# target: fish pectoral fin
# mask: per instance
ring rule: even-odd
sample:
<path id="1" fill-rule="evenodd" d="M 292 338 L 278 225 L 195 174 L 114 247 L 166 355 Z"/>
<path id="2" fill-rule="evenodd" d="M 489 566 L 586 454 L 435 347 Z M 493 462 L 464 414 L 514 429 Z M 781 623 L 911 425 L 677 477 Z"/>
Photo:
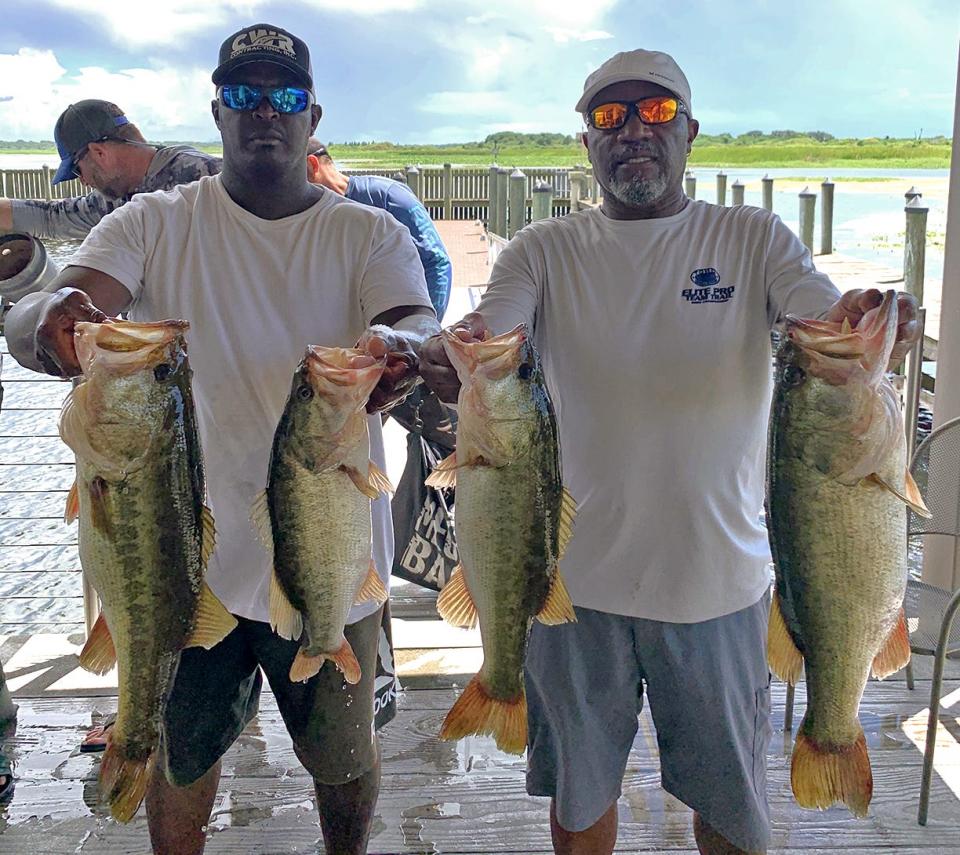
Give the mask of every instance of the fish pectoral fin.
<path id="1" fill-rule="evenodd" d="M 64 519 L 67 524 L 73 523 L 79 516 L 80 511 L 79 492 L 79 488 L 77 480 L 75 479 L 68 494 L 65 506 Z"/>
<path id="2" fill-rule="evenodd" d="M 882 679 L 898 671 L 907 665 L 910 660 L 911 654 L 909 634 L 904 610 L 901 608 L 895 624 L 880 650 L 876 655 L 872 664 L 872 675 L 878 679 Z"/>
<path id="3" fill-rule="evenodd" d="M 283 638 L 289 640 L 298 640 L 303 632 L 303 621 L 301 613 L 292 605 L 286 593 L 282 587 L 275 569 L 272 568 L 269 595 L 269 620 L 271 629 Z"/>
<path id="4" fill-rule="evenodd" d="M 454 570 L 448 582 L 441 591 L 437 599 L 437 611 L 448 623 L 459 628 L 472 629 L 478 625 L 479 617 L 475 602 L 467 586 L 465 576 L 462 565 L 458 565 Z"/>
<path id="5" fill-rule="evenodd" d="M 457 457 L 456 452 L 454 452 L 437 464 L 437 465 L 424 481 L 425 485 L 439 489 L 448 488 L 452 488 L 456 486 L 457 467 Z"/>
<path id="6" fill-rule="evenodd" d="M 201 549 L 201 559 L 203 567 L 206 568 L 216 545 L 216 529 L 214 519 L 209 506 L 203 505 L 201 511 L 201 526 L 202 530 Z"/>
<path id="7" fill-rule="evenodd" d="M 931 518 L 932 514 L 926 506 L 918 488 L 911 474 L 907 470 L 904 489 L 901 491 L 887 480 L 876 473 L 872 473 L 863 480 L 871 482 L 887 490 L 902 501 L 918 515 L 924 518 Z"/>
<path id="8" fill-rule="evenodd" d="M 345 681 L 353 686 L 360 682 L 361 674 L 361 668 L 354 652 L 348 641 L 344 638 L 338 650 L 329 654 L 309 655 L 302 647 L 298 652 L 291 666 L 289 676 L 292 682 L 305 682 L 318 673 L 325 660 L 331 660 L 341 672 Z"/>
<path id="9" fill-rule="evenodd" d="M 267 492 L 265 488 L 257 496 L 251 508 L 250 519 L 261 543 L 272 556 L 273 553 L 273 534 Z"/>
<path id="10" fill-rule="evenodd" d="M 806 717 L 799 730 L 793 752 L 791 766 L 791 785 L 798 804 L 806 808 L 826 809 L 837 803 L 844 803 L 854 815 L 860 817 L 866 816 L 872 796 L 873 783 L 871 767 L 863 732 L 858 723 L 859 735 L 853 744 L 831 749 L 818 744 L 805 733 Z"/>
<path id="11" fill-rule="evenodd" d="M 209 650 L 226 637 L 238 624 L 237 620 L 226 608 L 210 588 L 206 581 L 202 585 L 196 613 L 193 632 L 183 647 L 202 647 Z"/>
<path id="12" fill-rule="evenodd" d="M 472 734 L 493 735 L 499 748 L 507 753 L 522 754 L 527 745 L 527 702 L 522 685 L 517 698 L 506 700 L 492 697 L 483 684 L 479 675 L 473 677 L 446 716 L 439 735 L 443 740 L 456 740 Z"/>
<path id="13" fill-rule="evenodd" d="M 397 491 L 387 475 L 371 460 L 369 463 L 368 478 L 369 483 L 381 493 L 393 494 Z"/>
<path id="14" fill-rule="evenodd" d="M 111 670 L 116 664 L 117 658 L 114 643 L 106 621 L 105 615 L 102 611 L 96 621 L 79 656 L 79 663 L 81 667 L 90 672 L 102 676 Z"/>
<path id="15" fill-rule="evenodd" d="M 767 657 L 771 671 L 782 680 L 792 685 L 796 685 L 803 673 L 804 659 L 788 630 L 782 611 L 778 592 L 774 591 L 771 606 L 768 626 Z"/>
<path id="16" fill-rule="evenodd" d="M 377 571 L 372 558 L 371 560 L 368 571 L 363 583 L 358 591 L 354 605 L 366 602 L 374 602 L 379 605 L 386 601 L 389 595 Z"/>
<path id="17" fill-rule="evenodd" d="M 366 475 L 354 467 L 343 464 L 338 468 L 347 475 L 362 494 L 373 500 L 379 497 L 381 491 L 370 481 L 369 470 Z"/>
<path id="18" fill-rule="evenodd" d="M 558 568 L 554 568 L 553 577 L 548 595 L 543 607 L 535 618 L 544 625 L 556 625 L 571 622 L 577 622 L 577 618 L 568 592 Z"/>
<path id="19" fill-rule="evenodd" d="M 573 527 L 577 513 L 577 503 L 567 489 L 563 487 L 558 530 L 558 561 L 562 559 L 573 533 Z"/>

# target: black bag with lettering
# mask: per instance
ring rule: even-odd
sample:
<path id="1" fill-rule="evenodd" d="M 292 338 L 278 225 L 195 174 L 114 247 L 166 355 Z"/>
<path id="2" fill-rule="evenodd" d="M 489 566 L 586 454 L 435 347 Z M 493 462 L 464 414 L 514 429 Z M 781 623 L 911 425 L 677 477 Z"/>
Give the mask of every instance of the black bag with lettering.
<path id="1" fill-rule="evenodd" d="M 459 560 L 454 528 L 454 490 L 439 490 L 425 485 L 424 481 L 436 465 L 453 450 L 455 416 L 440 404 L 437 398 L 420 387 L 411 397 L 410 405 L 398 414 L 392 409 L 389 414 L 408 429 L 406 465 L 392 501 L 392 510 L 395 540 L 393 575 L 437 591 L 446 584 Z"/>

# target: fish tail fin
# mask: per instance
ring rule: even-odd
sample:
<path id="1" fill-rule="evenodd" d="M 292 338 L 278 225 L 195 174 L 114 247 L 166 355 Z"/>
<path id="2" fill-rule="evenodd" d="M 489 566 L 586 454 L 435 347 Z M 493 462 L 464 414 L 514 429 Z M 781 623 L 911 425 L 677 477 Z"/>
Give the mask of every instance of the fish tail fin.
<path id="1" fill-rule="evenodd" d="M 362 674 L 360 665 L 350 643 L 344 638 L 340 647 L 332 653 L 324 653 L 313 655 L 306 653 L 303 647 L 299 650 L 291 666 L 289 677 L 294 682 L 305 682 L 318 673 L 325 660 L 331 660 L 342 673 L 345 681 L 353 686 L 359 683 Z"/>
<path id="2" fill-rule="evenodd" d="M 79 656 L 79 663 L 81 667 L 90 672 L 100 675 L 104 675 L 113 668 L 117 661 L 116 650 L 103 612 L 101 612 L 96 621 Z"/>
<path id="3" fill-rule="evenodd" d="M 523 688 L 514 700 L 500 700 L 490 696 L 477 674 L 469 683 L 446 716 L 440 732 L 440 738 L 447 740 L 456 740 L 472 734 L 491 735 L 495 738 L 498 748 L 508 753 L 523 754 L 527 743 L 527 704 Z"/>
<path id="4" fill-rule="evenodd" d="M 202 647 L 209 650 L 221 641 L 237 627 L 238 621 L 225 607 L 206 582 L 202 582 L 193 631 L 183 647 Z"/>
<path id="5" fill-rule="evenodd" d="M 798 804 L 806 808 L 826 809 L 838 802 L 846 805 L 856 817 L 865 817 L 872 797 L 873 782 L 871 766 L 862 729 L 858 727 L 858 737 L 852 745 L 837 747 L 820 746 L 805 733 L 801 724 L 794 747 L 791 766 L 791 785 Z"/>
<path id="6" fill-rule="evenodd" d="M 878 679 L 882 679 L 898 671 L 909 663 L 911 655 L 909 633 L 903 608 L 901 608 L 896 623 L 872 663 L 872 675 Z"/>
<path id="7" fill-rule="evenodd" d="M 116 744 L 108 742 L 101 765 L 100 776 L 100 791 L 109 807 L 112 815 L 118 822 L 127 823 L 134 817 L 144 798 L 153 761 L 153 754 L 146 758 L 137 760 L 126 758 Z"/>
<path id="8" fill-rule="evenodd" d="M 559 569 L 555 568 L 549 592 L 543 607 L 536 617 L 542 623 L 546 625 L 557 625 L 569 622 L 577 622 L 576 616 L 571 599 L 561 576 Z"/>
<path id="9" fill-rule="evenodd" d="M 781 608 L 779 594 L 774 590 L 770 611 L 768 627 L 767 653 L 768 663 L 772 672 L 782 680 L 792 685 L 796 685 L 803 673 L 804 660 L 789 632 Z"/>
<path id="10" fill-rule="evenodd" d="M 440 593 L 437 599 L 436 605 L 438 612 L 442 618 L 452 625 L 461 628 L 471 629 L 477 626 L 479 617 L 476 605 L 468 588 L 462 565 L 457 564 L 449 580 Z"/>

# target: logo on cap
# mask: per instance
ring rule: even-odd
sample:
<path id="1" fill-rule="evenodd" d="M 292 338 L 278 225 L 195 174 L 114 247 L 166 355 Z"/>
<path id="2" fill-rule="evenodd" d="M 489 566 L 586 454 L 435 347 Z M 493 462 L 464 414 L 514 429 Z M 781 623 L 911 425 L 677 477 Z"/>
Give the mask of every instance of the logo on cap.
<path id="1" fill-rule="evenodd" d="M 235 58 L 250 50 L 267 50 L 285 54 L 296 60 L 296 55 L 292 39 L 288 36 L 272 30 L 262 29 L 252 29 L 237 36 L 232 43 L 230 60 Z"/>

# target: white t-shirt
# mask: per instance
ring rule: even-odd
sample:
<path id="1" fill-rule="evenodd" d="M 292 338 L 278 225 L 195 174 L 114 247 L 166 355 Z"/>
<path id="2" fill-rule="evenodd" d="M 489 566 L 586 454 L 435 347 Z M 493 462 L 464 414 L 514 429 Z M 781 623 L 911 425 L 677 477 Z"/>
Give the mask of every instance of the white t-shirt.
<path id="1" fill-rule="evenodd" d="M 408 231 L 386 212 L 360 205 L 328 191 L 306 211 L 278 220 L 264 220 L 238 206 L 225 191 L 218 175 L 167 191 L 138 195 L 99 223 L 70 262 L 107 273 L 122 283 L 134 297 L 128 314 L 134 320 L 186 319 L 191 325 L 187 339 L 210 504 L 217 528 L 217 544 L 205 578 L 231 612 L 254 620 L 267 621 L 270 562 L 248 516 L 257 494 L 266 487 L 273 436 L 290 390 L 294 371 L 308 344 L 352 347 L 374 316 L 401 305 L 430 307 L 421 263 Z M 389 500 L 383 495 L 373 503 L 373 557 L 386 586 L 394 556 Z M 372 460 L 385 469 L 380 416 L 368 418 Z M 376 611 L 373 603 L 353 608 L 350 623 Z"/>
<path id="2" fill-rule="evenodd" d="M 827 277 L 815 271 L 805 247 L 775 215 L 753 207 L 720 207 L 693 200 L 677 215 L 654 220 L 611 221 L 598 208 L 526 226 L 501 252 L 478 310 L 494 333 L 503 333 L 522 321 L 532 325 L 559 423 L 564 481 L 579 506 L 573 537 L 560 568 L 575 605 L 606 612 L 675 623 L 697 622 L 732 613 L 755 603 L 769 587 L 767 534 L 760 521 L 764 490 L 766 432 L 772 386 L 769 329 L 785 313 L 816 317 L 840 296 Z"/>

